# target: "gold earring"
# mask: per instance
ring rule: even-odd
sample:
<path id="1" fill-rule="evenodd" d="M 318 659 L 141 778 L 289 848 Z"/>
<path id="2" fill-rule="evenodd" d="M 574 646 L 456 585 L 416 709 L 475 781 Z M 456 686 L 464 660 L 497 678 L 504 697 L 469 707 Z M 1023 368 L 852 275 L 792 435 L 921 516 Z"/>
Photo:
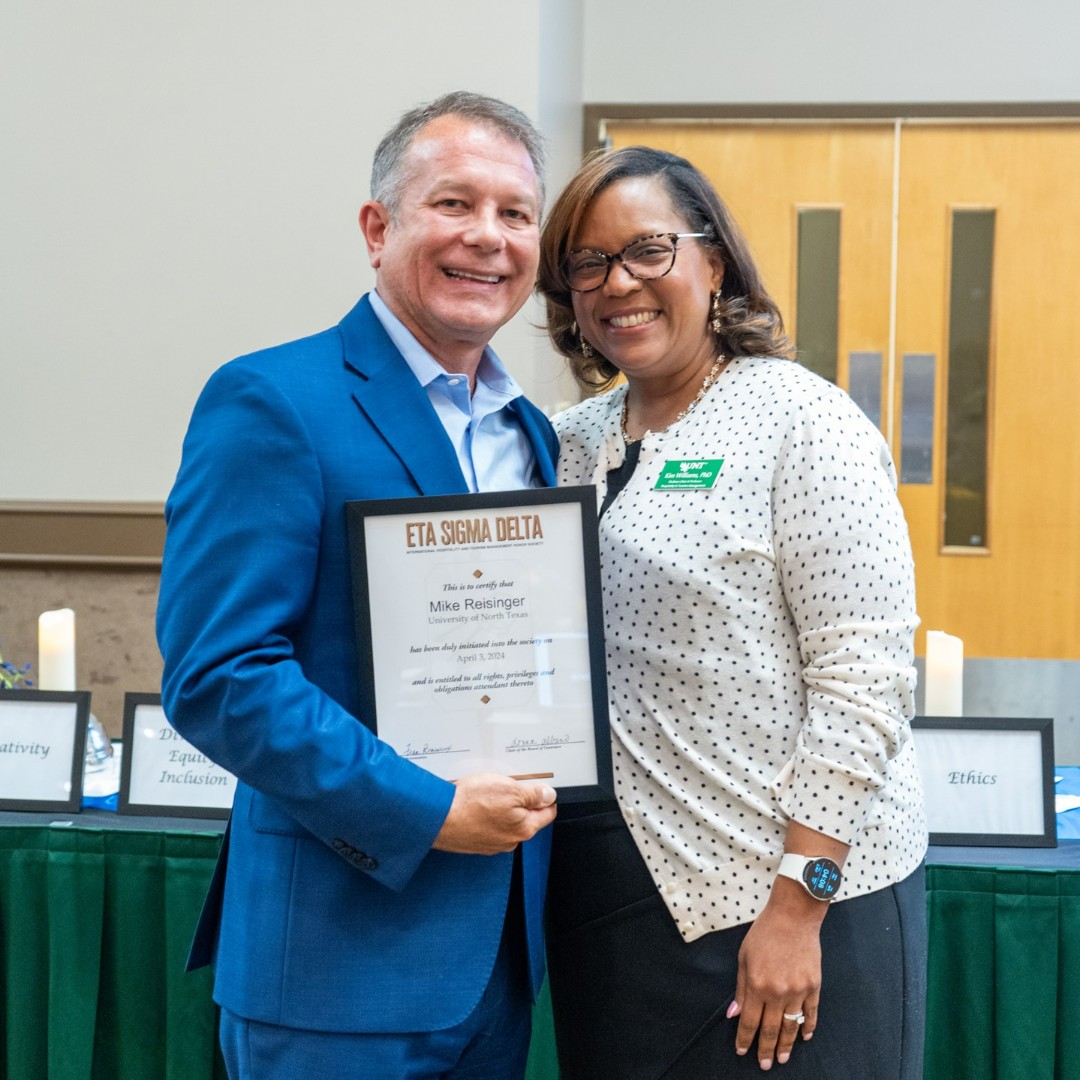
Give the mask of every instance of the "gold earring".
<path id="1" fill-rule="evenodd" d="M 572 325 L 572 334 L 579 338 L 581 355 L 586 359 L 591 359 L 594 354 L 593 349 L 580 332 L 576 320 Z"/>
<path id="2" fill-rule="evenodd" d="M 718 289 L 713 295 L 710 310 L 710 325 L 714 334 L 719 335 L 723 332 L 724 327 L 722 317 L 721 294 Z"/>

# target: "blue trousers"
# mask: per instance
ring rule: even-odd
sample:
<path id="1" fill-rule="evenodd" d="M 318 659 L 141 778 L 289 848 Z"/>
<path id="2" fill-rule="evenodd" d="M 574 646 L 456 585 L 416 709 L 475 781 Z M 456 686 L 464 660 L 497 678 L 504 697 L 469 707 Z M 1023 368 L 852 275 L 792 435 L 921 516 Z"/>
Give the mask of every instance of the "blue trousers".
<path id="1" fill-rule="evenodd" d="M 725 1018 L 736 984 L 738 953 L 750 924 L 714 932 L 688 944 L 681 938 L 618 810 L 556 821 L 548 896 L 548 964 L 562 1080 L 724 1080 L 762 1076 L 754 1047 L 742 1058 L 733 1051 L 738 1020 Z M 923 869 L 905 880 L 881 891 L 833 904 L 821 927 L 822 986 L 817 1030 L 809 1043 L 797 1039 L 788 1063 L 772 1067 L 783 1080 L 922 1080 L 927 939 Z"/>

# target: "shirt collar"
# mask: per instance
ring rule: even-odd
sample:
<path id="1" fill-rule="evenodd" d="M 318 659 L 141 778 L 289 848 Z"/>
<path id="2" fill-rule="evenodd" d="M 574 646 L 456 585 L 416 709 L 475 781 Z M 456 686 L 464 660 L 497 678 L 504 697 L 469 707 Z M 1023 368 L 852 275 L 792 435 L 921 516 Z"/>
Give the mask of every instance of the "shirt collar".
<path id="1" fill-rule="evenodd" d="M 421 386 L 426 387 L 440 378 L 451 374 L 420 344 L 412 333 L 388 307 L 376 290 L 372 290 L 369 297 L 372 309 L 394 344 L 416 377 Z M 484 349 L 477 371 L 477 382 L 503 397 L 506 402 L 523 395 L 523 390 L 512 377 L 494 351 L 489 346 Z"/>

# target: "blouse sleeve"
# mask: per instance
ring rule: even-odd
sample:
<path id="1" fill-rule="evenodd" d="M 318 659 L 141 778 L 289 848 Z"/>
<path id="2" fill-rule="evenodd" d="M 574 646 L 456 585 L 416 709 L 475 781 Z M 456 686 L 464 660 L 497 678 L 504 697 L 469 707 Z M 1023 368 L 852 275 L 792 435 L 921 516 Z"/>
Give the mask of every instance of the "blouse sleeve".
<path id="1" fill-rule="evenodd" d="M 876 795 L 887 782 L 889 763 L 909 740 L 914 698 L 913 637 L 917 622 L 912 555 L 906 523 L 896 493 L 896 475 L 886 444 L 879 433 L 843 392 L 831 390 L 795 412 L 775 473 L 772 493 L 773 541 L 786 600 L 797 630 L 808 706 L 793 754 L 771 785 L 783 811 L 793 820 L 850 844 L 861 828 Z"/>

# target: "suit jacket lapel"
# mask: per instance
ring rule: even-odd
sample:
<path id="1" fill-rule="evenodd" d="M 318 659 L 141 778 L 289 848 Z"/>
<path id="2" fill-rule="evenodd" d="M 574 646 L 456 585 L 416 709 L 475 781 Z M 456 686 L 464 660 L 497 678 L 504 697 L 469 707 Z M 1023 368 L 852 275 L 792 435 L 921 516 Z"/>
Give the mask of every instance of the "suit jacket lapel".
<path id="1" fill-rule="evenodd" d="M 346 364 L 357 376 L 352 397 L 406 466 L 420 494 L 427 495 L 467 493 L 468 489 L 454 448 L 417 379 L 387 335 L 365 295 L 340 323 Z M 532 444 L 545 485 L 556 486 L 555 468 L 549 440 L 553 437 L 541 413 L 518 398 L 509 405 Z"/>
<path id="2" fill-rule="evenodd" d="M 520 397 L 510 403 L 509 408 L 513 411 L 531 443 L 538 463 L 544 484 L 549 487 L 557 485 L 554 462 L 549 443 L 545 437 L 550 431 L 550 424 L 535 410 L 526 406 Z M 547 425 L 546 431 L 541 428 L 541 424 Z"/>
<path id="3" fill-rule="evenodd" d="M 459 466 L 455 450 L 432 407 L 426 393 L 387 335 L 365 296 L 341 322 L 346 365 L 356 373 L 353 398 L 385 440 L 394 450 L 410 473 L 419 493 L 425 495 L 467 493 L 468 486 Z"/>

